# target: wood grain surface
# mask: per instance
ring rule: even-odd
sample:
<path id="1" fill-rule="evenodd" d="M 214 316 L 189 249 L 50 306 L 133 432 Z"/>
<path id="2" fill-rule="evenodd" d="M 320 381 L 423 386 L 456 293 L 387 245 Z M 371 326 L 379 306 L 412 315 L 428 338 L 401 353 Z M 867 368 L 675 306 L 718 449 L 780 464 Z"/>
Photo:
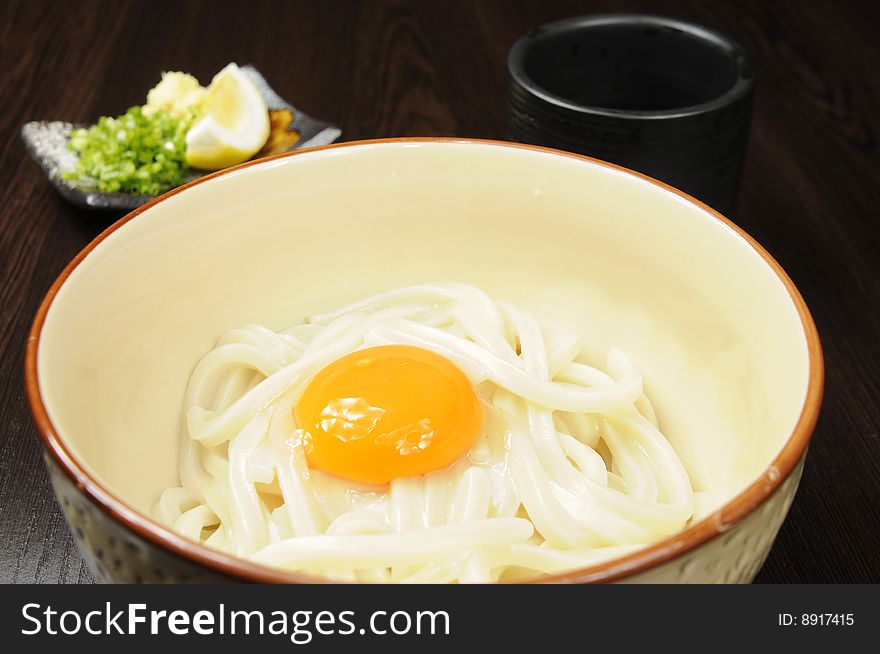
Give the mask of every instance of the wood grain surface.
<path id="1" fill-rule="evenodd" d="M 517 36 L 541 22 L 571 15 L 612 11 L 643 11 L 697 21 L 731 35 L 754 54 L 759 73 L 754 117 L 737 221 L 780 261 L 802 292 L 816 320 L 825 350 L 827 371 L 825 402 L 797 499 L 758 581 L 765 582 L 880 582 L 880 210 L 880 74 L 880 49 L 876 46 L 877 2 L 712 2 L 696 0 L 542 1 L 206 2 L 65 2 L 2 0 L 0 8 L 0 353 L 0 582 L 90 582 L 50 491 L 23 390 L 22 365 L 26 334 L 41 297 L 69 259 L 117 216 L 69 208 L 52 190 L 25 154 L 17 132 L 30 119 L 90 121 L 140 103 L 163 69 L 185 70 L 205 81 L 229 61 L 255 64 L 279 93 L 312 114 L 342 126 L 344 139 L 413 135 L 503 136 L 504 55 Z"/>

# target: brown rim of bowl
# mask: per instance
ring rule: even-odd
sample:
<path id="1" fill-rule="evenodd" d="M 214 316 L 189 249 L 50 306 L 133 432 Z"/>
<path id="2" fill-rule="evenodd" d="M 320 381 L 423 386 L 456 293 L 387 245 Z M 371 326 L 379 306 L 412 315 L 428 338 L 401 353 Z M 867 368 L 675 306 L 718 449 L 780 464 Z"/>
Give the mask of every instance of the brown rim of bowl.
<path id="1" fill-rule="evenodd" d="M 25 358 L 25 383 L 29 404 L 43 444 L 73 483 L 100 508 L 140 537 L 176 555 L 203 565 L 215 571 L 244 581 L 268 583 L 327 583 L 326 579 L 265 566 L 206 547 L 177 534 L 132 507 L 106 488 L 81 465 L 59 436 L 49 417 L 41 395 L 37 371 L 37 356 L 41 332 L 48 312 L 59 290 L 73 271 L 97 245 L 122 226 L 153 206 L 188 188 L 266 161 L 326 150 L 381 144 L 430 143 L 475 144 L 534 151 L 576 159 L 630 174 L 676 195 L 701 208 L 741 238 L 763 258 L 784 285 L 799 315 L 808 347 L 809 371 L 808 385 L 801 413 L 790 436 L 776 458 L 752 484 L 715 512 L 679 532 L 625 556 L 583 568 L 534 579 L 534 583 L 588 583 L 617 581 L 667 562 L 728 531 L 770 496 L 790 474 L 805 452 L 817 421 L 823 391 L 824 373 L 821 345 L 813 319 L 801 295 L 789 277 L 771 255 L 742 229 L 713 209 L 685 193 L 646 175 L 590 157 L 539 146 L 485 139 L 442 137 L 378 139 L 340 143 L 280 154 L 244 163 L 206 176 L 176 188 L 125 215 L 92 240 L 63 270 L 47 292 L 36 314 L 28 339 Z"/>

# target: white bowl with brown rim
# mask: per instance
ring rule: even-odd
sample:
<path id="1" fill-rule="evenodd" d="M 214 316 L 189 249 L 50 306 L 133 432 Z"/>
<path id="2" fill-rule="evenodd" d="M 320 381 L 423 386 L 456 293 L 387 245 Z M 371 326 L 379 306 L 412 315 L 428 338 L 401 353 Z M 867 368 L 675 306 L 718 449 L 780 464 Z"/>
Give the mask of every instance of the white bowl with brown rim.
<path id="1" fill-rule="evenodd" d="M 717 213 L 675 189 L 635 173 L 593 159 L 537 147 L 490 141 L 428 138 L 346 143 L 250 162 L 176 189 L 122 218 L 92 242 L 65 269 L 46 295 L 34 322 L 25 358 L 27 391 L 57 495 L 79 545 L 97 578 L 110 581 L 312 581 L 306 575 L 265 567 L 192 542 L 153 520 L 148 511 L 163 489 L 177 482 L 178 425 L 184 388 L 195 364 L 225 329 L 254 322 L 280 329 L 318 312 L 385 289 L 432 280 L 465 281 L 552 319 L 580 326 L 596 353 L 618 345 L 639 364 L 663 429 L 681 457 L 696 489 L 714 493 L 718 505 L 680 532 L 622 558 L 537 581 L 748 582 L 756 575 L 793 500 L 821 401 L 824 367 L 816 327 L 798 291 L 778 264 L 754 240 Z"/>

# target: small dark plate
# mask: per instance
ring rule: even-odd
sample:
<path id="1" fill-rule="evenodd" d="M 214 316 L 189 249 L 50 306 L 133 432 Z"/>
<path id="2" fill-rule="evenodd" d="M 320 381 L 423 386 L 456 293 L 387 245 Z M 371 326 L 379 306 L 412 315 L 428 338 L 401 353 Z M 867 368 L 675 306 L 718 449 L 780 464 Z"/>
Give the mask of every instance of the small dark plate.
<path id="1" fill-rule="evenodd" d="M 63 179 L 62 173 L 75 168 L 77 155 L 67 148 L 70 131 L 81 126 L 61 121 L 31 121 L 22 126 L 21 133 L 26 149 L 61 196 L 74 205 L 91 209 L 131 210 L 151 200 L 154 196 L 143 196 L 125 193 L 104 193 L 79 188 L 74 182 Z M 342 131 L 336 126 L 316 119 L 295 108 L 275 92 L 260 73 L 253 66 L 247 65 L 241 68 L 253 81 L 261 93 L 270 112 L 271 130 L 267 144 L 254 158 L 291 150 L 295 150 L 332 143 L 340 137 Z M 186 182 L 209 173 L 194 171 Z"/>

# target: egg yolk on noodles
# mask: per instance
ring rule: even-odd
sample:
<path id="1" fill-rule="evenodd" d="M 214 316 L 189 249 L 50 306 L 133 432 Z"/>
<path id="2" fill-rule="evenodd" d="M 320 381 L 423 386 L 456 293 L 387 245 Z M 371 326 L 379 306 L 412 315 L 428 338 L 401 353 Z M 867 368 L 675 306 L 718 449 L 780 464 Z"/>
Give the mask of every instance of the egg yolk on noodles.
<path id="1" fill-rule="evenodd" d="M 294 408 L 294 417 L 310 466 L 347 479 L 370 484 L 385 484 L 396 478 L 417 476 L 448 467 L 469 450 L 481 428 L 481 408 L 476 390 L 463 372 L 443 356 L 419 347 L 399 345 L 388 345 L 357 350 L 327 365 L 309 382 Z"/>

